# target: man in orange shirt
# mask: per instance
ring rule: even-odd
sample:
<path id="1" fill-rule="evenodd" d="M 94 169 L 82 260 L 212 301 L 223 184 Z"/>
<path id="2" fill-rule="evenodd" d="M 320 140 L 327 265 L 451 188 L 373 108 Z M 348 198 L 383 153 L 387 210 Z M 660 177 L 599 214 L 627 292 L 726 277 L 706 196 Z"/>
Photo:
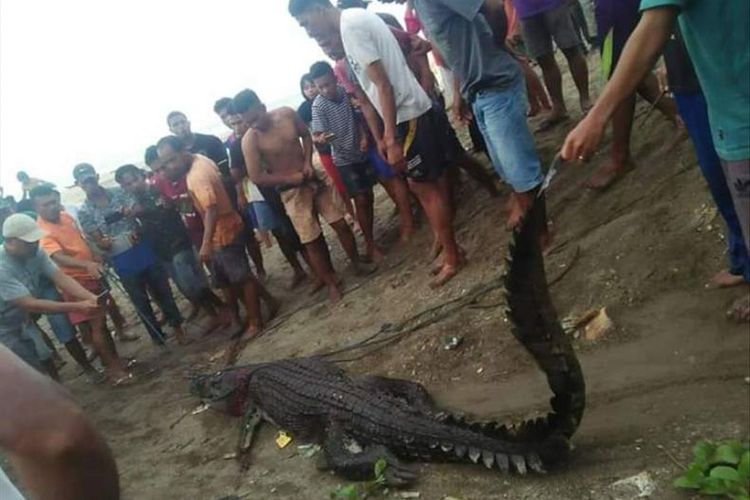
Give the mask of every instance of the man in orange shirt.
<path id="1" fill-rule="evenodd" d="M 60 268 L 66 274 L 77 281 L 86 289 L 96 295 L 104 294 L 106 290 L 101 281 L 103 269 L 101 263 L 96 261 L 80 230 L 72 216 L 62 211 L 59 194 L 53 187 L 45 185 L 32 189 L 30 196 L 38 215 L 37 225 L 47 233 L 40 241 L 40 246 Z M 112 339 L 105 330 L 105 317 L 102 311 L 75 311 L 68 313 L 71 324 L 79 327 L 81 331 L 90 335 L 93 347 L 106 369 L 108 377 L 113 384 L 119 385 L 132 379 L 131 375 L 126 371 Z M 69 302 L 78 300 L 63 291 L 63 298 Z"/>
<path id="2" fill-rule="evenodd" d="M 240 344 L 253 338 L 259 334 L 263 325 L 260 309 L 259 294 L 266 300 L 274 315 L 280 305 L 256 279 L 252 273 L 245 252 L 243 237 L 243 223 L 239 215 L 232 206 L 218 168 L 215 163 L 205 156 L 189 153 L 181 139 L 175 136 L 167 136 L 158 141 L 157 148 L 164 174 L 169 179 L 174 181 L 186 175 L 187 187 L 196 209 L 202 217 L 204 226 L 203 240 L 199 254 L 201 261 L 208 263 L 216 286 L 224 292 L 230 304 L 234 304 L 239 297 L 244 303 L 248 317 L 248 324 L 242 336 Z"/>

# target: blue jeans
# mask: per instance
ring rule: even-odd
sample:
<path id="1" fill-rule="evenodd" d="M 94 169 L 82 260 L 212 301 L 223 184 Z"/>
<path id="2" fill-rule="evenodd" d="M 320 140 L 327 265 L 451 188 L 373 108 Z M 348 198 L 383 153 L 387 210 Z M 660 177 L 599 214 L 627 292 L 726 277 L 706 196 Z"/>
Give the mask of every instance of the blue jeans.
<path id="1" fill-rule="evenodd" d="M 479 91 L 476 95 L 472 104 L 475 118 L 487 145 L 488 154 L 497 173 L 502 179 L 510 184 L 515 192 L 521 193 L 531 191 L 543 181 L 540 162 L 533 137 L 528 127 L 526 114 L 527 110 L 527 101 L 524 79 L 520 78 L 508 88 L 501 90 L 490 89 Z"/>
<path id="2" fill-rule="evenodd" d="M 75 330 L 67 315 L 62 312 L 57 314 L 49 314 L 45 315 L 55 335 L 59 342 L 66 344 L 75 338 Z M 43 277 L 40 284 L 38 298 L 41 299 L 59 302 L 63 302 L 63 299 L 51 281 Z"/>
<path id="3" fill-rule="evenodd" d="M 37 351 L 35 341 L 24 330 L 24 324 L 17 324 L 10 328 L 3 327 L 0 331 L 0 343 L 29 365 L 41 372 L 44 371 L 42 367 L 41 360 Z"/>
<path id="4" fill-rule="evenodd" d="M 709 189 L 715 203 L 728 228 L 728 250 L 730 265 L 730 273 L 744 277 L 745 281 L 750 282 L 750 259 L 744 242 L 741 225 L 739 220 L 721 161 L 714 147 L 707 110 L 707 105 L 703 94 L 699 92 L 692 94 L 683 94 L 675 93 L 674 97 L 680 114 L 690 135 L 695 148 L 699 166 L 708 184 Z"/>
<path id="5" fill-rule="evenodd" d="M 158 344 L 163 344 L 166 337 L 156 319 L 149 297 L 148 292 L 152 293 L 154 299 L 164 314 L 168 325 L 175 327 L 181 325 L 182 318 L 173 297 L 166 272 L 160 264 L 154 264 L 134 275 L 120 276 L 120 281 L 131 300 L 139 317 L 146 328 L 153 341 Z"/>

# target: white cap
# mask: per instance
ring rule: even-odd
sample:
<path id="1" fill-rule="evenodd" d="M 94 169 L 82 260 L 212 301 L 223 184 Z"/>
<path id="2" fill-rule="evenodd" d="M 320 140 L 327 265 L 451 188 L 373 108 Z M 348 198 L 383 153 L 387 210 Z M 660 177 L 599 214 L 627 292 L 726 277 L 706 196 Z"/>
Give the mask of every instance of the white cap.
<path id="1" fill-rule="evenodd" d="M 8 217 L 3 224 L 2 229 L 2 234 L 4 239 L 12 238 L 16 238 L 29 243 L 35 243 L 45 236 L 46 232 L 39 228 L 35 220 L 26 214 L 18 213 Z"/>

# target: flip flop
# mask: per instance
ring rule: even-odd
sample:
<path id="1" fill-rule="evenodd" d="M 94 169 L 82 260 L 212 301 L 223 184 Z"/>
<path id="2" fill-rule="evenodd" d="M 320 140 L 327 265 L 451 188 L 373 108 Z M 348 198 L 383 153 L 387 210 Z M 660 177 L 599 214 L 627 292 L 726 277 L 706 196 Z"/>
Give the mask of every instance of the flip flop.
<path id="1" fill-rule="evenodd" d="M 123 387 L 133 385 L 136 381 L 136 380 L 132 373 L 128 373 L 127 375 L 119 378 L 111 382 L 111 387 Z"/>

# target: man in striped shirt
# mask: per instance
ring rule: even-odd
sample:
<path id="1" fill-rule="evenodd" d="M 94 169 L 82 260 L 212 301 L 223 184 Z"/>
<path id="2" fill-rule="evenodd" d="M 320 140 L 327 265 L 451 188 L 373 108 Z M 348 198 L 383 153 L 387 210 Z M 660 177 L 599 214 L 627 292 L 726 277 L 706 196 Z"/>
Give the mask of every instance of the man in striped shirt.
<path id="1" fill-rule="evenodd" d="M 314 142 L 321 144 L 330 144 L 332 151 L 333 161 L 341 176 L 349 196 L 355 204 L 356 216 L 364 236 L 368 259 L 379 260 L 382 256 L 374 241 L 373 231 L 374 209 L 374 198 L 372 189 L 376 181 L 375 171 L 367 156 L 368 142 L 362 121 L 357 118 L 344 88 L 339 86 L 331 65 L 325 62 L 317 62 L 311 67 L 309 75 L 318 88 L 319 94 L 312 104 L 312 123 L 311 128 Z"/>

